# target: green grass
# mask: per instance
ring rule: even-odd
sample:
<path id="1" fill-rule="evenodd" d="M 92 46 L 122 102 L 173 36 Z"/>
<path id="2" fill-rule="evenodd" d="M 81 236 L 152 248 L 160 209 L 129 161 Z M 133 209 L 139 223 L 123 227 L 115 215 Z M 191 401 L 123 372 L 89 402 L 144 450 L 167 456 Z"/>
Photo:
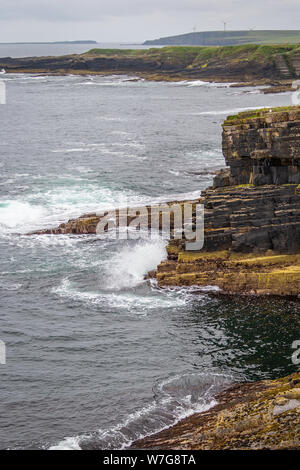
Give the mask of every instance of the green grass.
<path id="1" fill-rule="evenodd" d="M 165 45 L 193 45 L 216 46 L 234 45 L 257 44 L 293 44 L 300 43 L 300 30 L 258 30 L 256 31 L 220 31 L 198 32 L 162 38 L 152 41 L 146 41 L 146 44 Z"/>
<path id="2" fill-rule="evenodd" d="M 244 111 L 235 115 L 231 115 L 227 117 L 222 126 L 226 126 L 234 124 L 235 121 L 242 121 L 248 119 L 253 119 L 261 117 L 265 114 L 269 112 L 275 113 L 278 112 L 288 112 L 293 110 L 294 109 L 298 109 L 299 111 L 300 107 L 298 106 L 285 106 L 281 107 L 278 107 L 266 108 L 250 111 Z"/>
<path id="3" fill-rule="evenodd" d="M 91 55 L 112 56 L 121 56 L 119 55 L 127 56 L 138 55 L 143 54 L 144 50 L 140 50 L 136 49 L 137 50 L 131 49 L 102 49 L 94 48 L 83 54 L 82 55 L 88 54 Z"/>
<path id="4" fill-rule="evenodd" d="M 282 54 L 300 52 L 300 43 L 296 44 L 284 45 L 277 44 L 267 45 L 251 44 L 235 46 L 171 46 L 160 48 L 151 48 L 146 50 L 138 49 L 92 49 L 84 54 L 104 56 L 136 56 L 164 58 L 168 57 L 175 59 L 186 60 L 203 59 L 207 60 L 221 58 L 245 56 L 250 58 L 263 57 L 270 57 L 276 54 Z"/>

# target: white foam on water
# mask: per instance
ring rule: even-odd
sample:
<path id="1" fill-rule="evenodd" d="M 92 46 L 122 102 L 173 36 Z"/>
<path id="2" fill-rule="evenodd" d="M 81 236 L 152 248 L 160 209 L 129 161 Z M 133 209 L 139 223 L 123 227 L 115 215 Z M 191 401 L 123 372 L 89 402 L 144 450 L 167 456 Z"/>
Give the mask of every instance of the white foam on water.
<path id="1" fill-rule="evenodd" d="M 198 87 L 202 87 L 204 86 L 211 87 L 229 88 L 234 82 L 230 83 L 226 82 L 211 82 L 199 80 L 182 80 L 184 81 L 173 82 L 169 83 L 176 86 Z"/>
<path id="2" fill-rule="evenodd" d="M 95 181 L 90 181 L 81 176 L 61 175 L 56 178 L 56 183 L 49 189 L 42 191 L 36 190 L 34 194 L 29 194 L 21 199 L 0 201 L 0 218 L 1 236 L 5 233 L 19 233 L 23 234 L 32 231 L 45 228 L 52 228 L 70 219 L 75 218 L 87 213 L 96 213 L 100 214 L 107 210 L 128 207 L 136 207 L 148 204 L 156 204 L 170 201 L 196 199 L 200 197 L 200 191 L 185 193 L 168 194 L 154 198 L 139 194 L 132 190 L 120 190 L 101 186 Z M 81 174 L 89 170 L 78 169 Z M 41 179 L 40 186 L 44 177 L 38 176 L 37 180 Z"/>
<path id="3" fill-rule="evenodd" d="M 118 292 L 101 291 L 95 292 L 86 292 L 82 290 L 68 279 L 66 277 L 58 287 L 51 291 L 62 298 L 92 306 L 98 306 L 102 305 L 107 306 L 118 311 L 123 310 L 129 314 L 147 316 L 151 311 L 156 310 L 161 308 L 168 309 L 182 308 L 194 300 L 194 299 L 189 291 L 168 291 L 164 292 L 163 290 L 147 294 L 137 294 L 134 290 L 126 292 L 122 291 Z"/>
<path id="4" fill-rule="evenodd" d="M 76 437 L 68 437 L 56 445 L 50 447 L 49 450 L 81 450 L 81 448 L 79 444 L 81 438 L 78 436 L 74 436 Z"/>
<path id="5" fill-rule="evenodd" d="M 86 147 L 80 147 L 78 148 L 72 148 L 52 150 L 51 152 L 54 153 L 66 153 L 83 152 L 88 152 L 92 150 Z"/>
<path id="6" fill-rule="evenodd" d="M 22 284 L 18 283 L 10 283 L 6 282 L 3 280 L 1 280 L 0 289 L 10 291 L 14 291 L 19 290 L 22 286 Z M 2 272 L 1 274 L 3 274 Z"/>
<path id="7" fill-rule="evenodd" d="M 55 227 L 71 218 L 78 217 L 86 213 L 95 212 L 100 213 L 104 211 L 119 207 L 143 205 L 144 197 L 130 190 L 121 190 L 102 187 L 96 182 L 72 176 L 71 178 L 63 176 L 56 178 L 56 183 L 51 189 L 40 191 L 24 196 L 23 200 L 4 200 L 0 201 L 0 219 L 1 235 L 8 232 L 13 233 L 26 233 L 39 229 Z"/>
<path id="8" fill-rule="evenodd" d="M 42 220 L 45 215 L 46 211 L 44 207 L 38 206 L 33 205 L 29 203 L 16 200 L 9 200 L 0 202 L 0 223 L 1 231 L 7 232 L 8 231 L 17 231 L 25 227 L 29 227 L 39 220 Z"/>
<path id="9" fill-rule="evenodd" d="M 88 77 L 88 79 L 74 84 L 76 86 L 89 86 L 94 85 L 92 86 L 109 87 L 115 87 L 131 85 L 138 84 L 145 82 L 145 80 L 138 77 L 131 76 L 111 75 L 112 76 L 100 77 L 95 76 L 91 77 Z"/>

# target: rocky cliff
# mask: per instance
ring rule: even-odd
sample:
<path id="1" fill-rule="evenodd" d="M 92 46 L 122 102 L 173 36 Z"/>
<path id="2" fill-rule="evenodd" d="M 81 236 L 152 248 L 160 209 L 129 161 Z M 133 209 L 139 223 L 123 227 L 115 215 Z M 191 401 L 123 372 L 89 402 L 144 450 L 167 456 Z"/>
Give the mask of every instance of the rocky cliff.
<path id="1" fill-rule="evenodd" d="M 223 125 L 223 152 L 226 164 L 231 168 L 228 172 L 221 171 L 219 178 L 215 178 L 214 187 L 245 184 L 263 185 L 270 184 L 300 184 L 300 109 L 296 107 L 289 108 L 269 109 L 252 113 L 246 112 L 233 116 L 229 116 Z"/>
<path id="2" fill-rule="evenodd" d="M 227 118 L 223 126 L 223 151 L 228 168 L 219 172 L 212 187 L 203 192 L 201 201 L 205 209 L 205 238 L 204 249 L 199 252 L 185 252 L 185 240 L 171 240 L 167 248 L 168 260 L 162 262 L 158 267 L 156 277 L 159 285 L 197 285 L 201 286 L 216 285 L 224 292 L 290 295 L 298 295 L 300 291 L 300 186 L 299 145 L 300 107 L 269 110 L 241 114 Z"/>
<path id="3" fill-rule="evenodd" d="M 299 428 L 300 424 L 300 373 L 298 372 L 282 379 L 247 384 L 237 385 L 222 393 L 217 398 L 218 404 L 208 411 L 194 415 L 183 420 L 174 426 L 154 435 L 133 443 L 132 449 L 150 449 L 215 450 L 293 450 L 300 448 Z"/>

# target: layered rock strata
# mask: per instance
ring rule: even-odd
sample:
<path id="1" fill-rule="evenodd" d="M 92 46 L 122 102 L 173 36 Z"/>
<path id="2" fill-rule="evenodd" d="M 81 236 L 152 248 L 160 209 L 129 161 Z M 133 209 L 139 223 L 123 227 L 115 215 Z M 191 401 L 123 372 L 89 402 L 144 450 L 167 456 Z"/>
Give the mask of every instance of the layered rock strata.
<path id="1" fill-rule="evenodd" d="M 223 152 L 226 164 L 230 167 L 230 171 L 220 172 L 214 182 L 214 187 L 244 184 L 262 185 L 267 184 L 300 184 L 300 107 L 295 107 L 283 109 L 268 109 L 251 113 L 247 112 L 228 117 L 223 126 Z"/>
<path id="2" fill-rule="evenodd" d="M 169 258 L 158 266 L 156 276 L 159 285 L 196 285 L 200 286 L 215 285 L 226 293 L 245 293 L 291 295 L 298 295 L 300 291 L 300 136 L 300 107 L 285 109 L 267 110 L 241 114 L 227 118 L 223 126 L 223 152 L 229 168 L 222 171 L 215 177 L 213 186 L 202 193 L 201 201 L 205 208 L 205 237 L 204 249 L 200 252 L 189 252 L 185 250 L 185 240 L 171 240 L 167 248 Z"/>

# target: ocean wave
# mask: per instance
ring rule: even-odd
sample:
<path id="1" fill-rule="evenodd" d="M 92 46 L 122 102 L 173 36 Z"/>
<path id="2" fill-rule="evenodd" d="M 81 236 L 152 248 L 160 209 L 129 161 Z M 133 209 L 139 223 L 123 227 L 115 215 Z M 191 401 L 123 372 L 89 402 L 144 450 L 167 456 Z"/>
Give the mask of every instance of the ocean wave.
<path id="1" fill-rule="evenodd" d="M 37 186 L 35 193 L 24 196 L 22 200 L 18 199 L 4 200 L 0 202 L 0 224 L 2 231 L 1 237 L 4 232 L 24 234 L 39 229 L 53 227 L 72 218 L 78 217 L 85 213 L 95 212 L 100 213 L 104 211 L 118 208 L 142 206 L 148 204 L 156 204 L 170 201 L 196 199 L 200 197 L 200 191 L 194 191 L 190 193 L 178 193 L 159 196 L 154 198 L 129 190 L 114 189 L 106 186 L 100 186 L 98 182 L 81 177 L 63 175 L 56 177 L 56 184 L 45 186 L 43 182 L 44 176 L 38 176 L 37 179 L 41 179 L 41 191 Z M 79 173 L 83 173 L 87 170 L 78 168 Z"/>
<path id="2" fill-rule="evenodd" d="M 8 232 L 26 233 L 32 231 L 48 227 L 54 227 L 63 222 L 89 212 L 98 212 L 119 207 L 143 205 L 144 197 L 131 190 L 125 190 L 109 188 L 105 186 L 100 186 L 97 182 L 82 178 L 70 177 L 62 177 L 56 179 L 56 183 L 50 189 L 42 185 L 40 191 L 36 190 L 35 194 L 29 194 L 21 200 L 15 199 L 0 201 L 0 225 L 3 233 Z M 65 179 L 63 185 L 61 179 Z"/>
<path id="3" fill-rule="evenodd" d="M 77 148 L 68 148 L 53 150 L 50 151 L 53 153 L 65 153 L 82 152 L 88 152 L 92 150 L 86 147 L 81 147 Z"/>
<path id="4" fill-rule="evenodd" d="M 142 291 L 140 295 L 133 289 L 125 291 L 111 291 L 87 292 L 82 290 L 68 279 L 66 277 L 57 288 L 52 289 L 52 292 L 62 298 L 91 306 L 105 306 L 119 311 L 123 310 L 130 315 L 147 315 L 153 310 L 181 308 L 194 300 L 188 291 L 163 292 L 163 290 L 147 294 Z"/>
<path id="5" fill-rule="evenodd" d="M 201 87 L 205 86 L 210 87 L 215 87 L 226 88 L 230 87 L 233 83 L 223 82 L 211 82 L 199 80 L 184 80 L 176 82 L 171 82 L 172 85 L 178 86 L 197 87 Z"/>
<path id="6" fill-rule="evenodd" d="M 22 284 L 20 283 L 10 283 L 6 282 L 3 280 L 1 280 L 0 289 L 8 291 L 14 291 L 19 290 L 22 286 Z"/>
<path id="7" fill-rule="evenodd" d="M 30 226 L 38 220 L 42 220 L 45 215 L 45 208 L 40 206 L 34 206 L 29 203 L 16 200 L 8 200 L 0 203 L 0 225 L 2 230 L 7 231 L 15 230 L 21 228 L 25 226 Z"/>

